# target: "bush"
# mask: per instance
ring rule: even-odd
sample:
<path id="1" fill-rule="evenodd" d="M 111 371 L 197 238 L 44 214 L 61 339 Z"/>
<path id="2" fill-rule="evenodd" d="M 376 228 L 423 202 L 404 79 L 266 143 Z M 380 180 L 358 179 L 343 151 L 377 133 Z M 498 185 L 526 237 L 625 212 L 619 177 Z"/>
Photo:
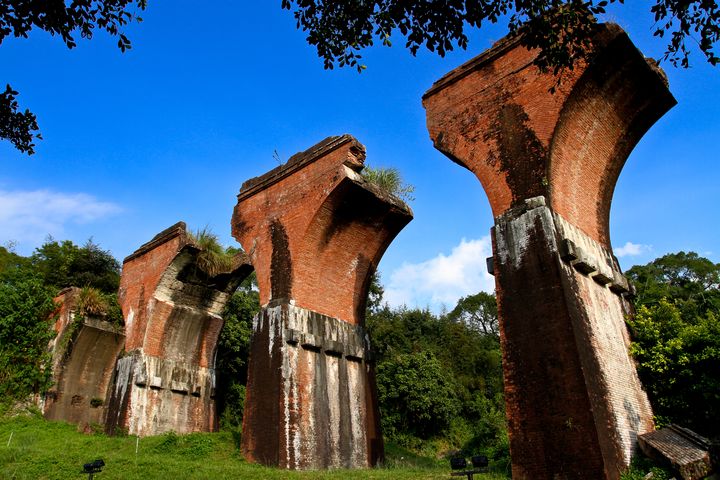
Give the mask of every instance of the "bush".
<path id="1" fill-rule="evenodd" d="M 634 457 L 628 470 L 621 475 L 621 480 L 646 480 L 648 474 L 652 473 L 651 480 L 669 480 L 673 477 L 670 471 L 654 464 L 652 461 L 641 455 Z"/>
<path id="2" fill-rule="evenodd" d="M 11 269 L 0 274 L 0 401 L 11 402 L 23 400 L 33 393 L 41 393 L 47 390 L 51 384 L 50 356 L 47 350 L 48 343 L 54 337 L 52 312 L 56 309 L 51 293 L 43 284 L 41 279 L 26 269 Z"/>
<path id="3" fill-rule="evenodd" d="M 429 352 L 417 352 L 419 353 L 401 354 L 389 361 L 380 362 L 377 369 L 377 377 L 379 402 L 385 407 L 382 417 L 383 431 L 393 438 L 408 434 L 423 439 L 427 439 L 436 434 L 446 431 L 450 425 L 452 418 L 459 413 L 460 405 L 456 395 L 454 382 L 434 355 Z"/>

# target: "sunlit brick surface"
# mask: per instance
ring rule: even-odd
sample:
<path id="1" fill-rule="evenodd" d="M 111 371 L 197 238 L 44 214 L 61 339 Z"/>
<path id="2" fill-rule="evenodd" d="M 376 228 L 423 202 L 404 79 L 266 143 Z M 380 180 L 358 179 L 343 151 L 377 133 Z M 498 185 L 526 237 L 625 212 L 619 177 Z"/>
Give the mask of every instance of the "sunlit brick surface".
<path id="1" fill-rule="evenodd" d="M 611 251 L 608 222 L 613 189 L 629 153 L 649 127 L 675 104 L 662 71 L 640 54 L 622 30 L 614 25 L 601 25 L 594 41 L 594 54 L 563 76 L 558 86 L 556 76 L 540 72 L 532 63 L 537 53 L 523 48 L 516 39 L 502 40 L 491 49 L 440 79 L 424 96 L 428 128 L 435 147 L 477 176 L 488 196 L 495 219 L 493 231 L 494 270 L 501 325 L 506 404 L 514 479 L 618 479 L 635 449 L 637 435 L 652 429 L 652 412 L 627 351 L 628 337 L 624 322 L 632 307 L 624 295 L 628 286 Z"/>

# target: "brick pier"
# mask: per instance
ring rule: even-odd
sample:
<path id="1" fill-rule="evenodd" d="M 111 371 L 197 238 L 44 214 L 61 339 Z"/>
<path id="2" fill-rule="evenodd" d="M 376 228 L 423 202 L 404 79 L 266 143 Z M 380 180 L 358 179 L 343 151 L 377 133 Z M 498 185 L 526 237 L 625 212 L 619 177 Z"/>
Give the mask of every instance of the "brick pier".
<path id="1" fill-rule="evenodd" d="M 248 460 L 289 469 L 354 468 L 373 466 L 383 455 L 383 445 L 379 427 L 374 371 L 369 342 L 364 330 L 364 312 L 370 278 L 387 246 L 413 216 L 410 209 L 400 200 L 367 183 L 360 174 L 365 157 L 365 148 L 349 135 L 329 138 L 290 158 L 286 164 L 244 183 L 239 194 L 232 221 L 233 235 L 243 246 L 256 270 L 262 309 L 253 326 L 242 441 L 243 453 Z"/>
<path id="2" fill-rule="evenodd" d="M 651 409 L 627 350 L 629 340 L 624 321 L 632 307 L 626 296 L 629 287 L 611 250 L 609 231 L 609 211 L 615 183 L 630 152 L 647 130 L 675 104 L 663 72 L 650 60 L 644 58 L 618 26 L 602 24 L 594 40 L 594 54 L 565 75 L 553 95 L 550 91 L 557 79 L 532 65 L 536 52 L 523 48 L 516 39 L 504 39 L 485 53 L 440 78 L 424 96 L 428 128 L 435 147 L 478 177 L 489 199 L 495 220 L 491 266 L 496 278 L 513 479 L 617 479 L 635 451 L 637 435 L 653 429 Z"/>

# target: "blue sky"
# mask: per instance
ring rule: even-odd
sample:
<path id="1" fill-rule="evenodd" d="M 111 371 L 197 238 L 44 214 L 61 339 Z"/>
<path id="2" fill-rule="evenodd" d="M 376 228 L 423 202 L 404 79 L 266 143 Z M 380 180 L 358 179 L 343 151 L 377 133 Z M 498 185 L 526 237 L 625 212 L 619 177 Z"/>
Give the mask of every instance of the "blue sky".
<path id="1" fill-rule="evenodd" d="M 362 52 L 368 68 L 362 75 L 351 69 L 325 70 L 289 12 L 272 2 L 195 2 L 180 0 L 172 2 L 151 1 L 142 23 L 127 30 L 134 48 L 122 55 L 111 38 L 101 33 L 72 50 L 43 32 L 33 32 L 29 39 L 6 39 L 0 47 L 1 80 L 20 90 L 20 104 L 36 112 L 44 138 L 31 158 L 0 141 L 0 245 L 14 242 L 17 253 L 29 254 L 49 235 L 83 244 L 89 237 L 121 259 L 169 225 L 184 219 L 192 229 L 208 226 L 228 245 L 236 243 L 230 234 L 230 218 L 241 183 L 276 166 L 275 150 L 283 161 L 330 135 L 350 133 L 367 146 L 367 164 L 397 167 L 415 188 L 414 219 L 391 245 L 379 267 L 390 304 L 451 309 L 458 297 L 492 287 L 492 279 L 484 271 L 485 257 L 490 255 L 488 235 L 493 220 L 485 194 L 475 177 L 434 150 L 426 130 L 421 95 L 443 74 L 483 51 L 505 34 L 503 24 L 472 32 L 468 50 L 452 52 L 444 58 L 422 51 L 413 58 L 397 37 L 393 48 L 378 46 Z M 649 131 L 630 157 L 616 187 L 611 216 L 612 242 L 624 268 L 679 250 L 692 250 L 720 262 L 717 196 L 720 171 L 717 152 L 720 128 L 720 69 L 710 67 L 696 50 L 689 71 L 663 64 L 678 104 Z M 617 8 L 606 18 L 621 24 L 646 56 L 661 57 L 665 45 L 652 36 L 652 17 L 639 2 Z"/>

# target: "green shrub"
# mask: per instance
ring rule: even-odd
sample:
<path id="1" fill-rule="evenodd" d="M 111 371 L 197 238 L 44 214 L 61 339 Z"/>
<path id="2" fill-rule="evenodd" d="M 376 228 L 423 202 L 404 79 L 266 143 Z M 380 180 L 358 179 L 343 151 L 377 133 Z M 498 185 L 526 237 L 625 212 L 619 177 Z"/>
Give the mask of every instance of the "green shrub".
<path id="1" fill-rule="evenodd" d="M 621 480 L 644 480 L 650 472 L 652 474 L 652 480 L 668 480 L 674 477 L 669 470 L 656 465 L 646 457 L 639 455 L 634 457 L 628 470 L 621 475 Z"/>
<path id="2" fill-rule="evenodd" d="M 52 313 L 56 308 L 49 290 L 42 283 L 41 278 L 24 268 L 4 271 L 0 276 L 0 402 L 12 403 L 26 399 L 29 395 L 46 391 L 51 385 L 50 355 L 47 350 L 48 342 L 54 337 Z"/>

